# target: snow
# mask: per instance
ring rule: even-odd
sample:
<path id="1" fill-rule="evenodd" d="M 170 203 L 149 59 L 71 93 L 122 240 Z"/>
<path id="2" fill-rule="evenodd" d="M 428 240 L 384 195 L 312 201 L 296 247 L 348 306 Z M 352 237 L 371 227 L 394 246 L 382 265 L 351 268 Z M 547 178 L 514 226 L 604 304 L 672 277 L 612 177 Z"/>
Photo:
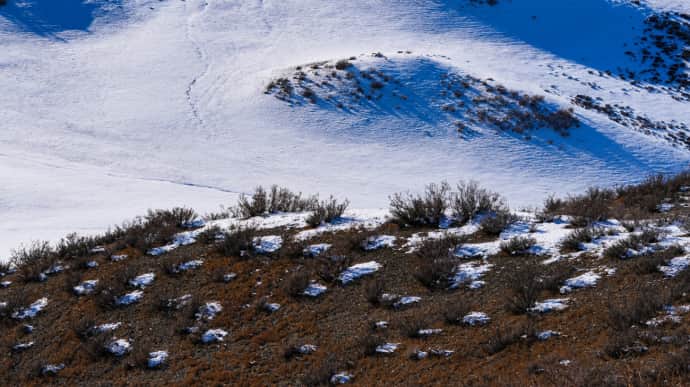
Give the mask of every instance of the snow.
<path id="1" fill-rule="evenodd" d="M 98 262 L 92 260 L 87 262 L 86 265 L 87 268 L 95 268 L 99 266 Z"/>
<path id="2" fill-rule="evenodd" d="M 674 277 L 687 268 L 690 264 L 690 256 L 684 256 L 682 257 L 675 257 L 669 261 L 668 265 L 663 265 L 658 268 L 665 276 L 670 277 Z"/>
<path id="3" fill-rule="evenodd" d="M 403 296 L 398 299 L 393 305 L 393 307 L 397 309 L 414 304 L 418 303 L 421 301 L 421 297 L 415 296 Z"/>
<path id="4" fill-rule="evenodd" d="M 440 72 L 468 73 L 483 78 L 491 77 L 510 88 L 547 96 L 551 102 L 567 107 L 572 96 L 583 93 L 628 106 L 655 120 L 690 121 L 687 106 L 664 92 L 653 92 L 598 72 L 630 65 L 621 48 L 642 28 L 643 10 L 598 0 L 565 3 L 552 1 L 502 2 L 498 7 L 459 7 L 457 2 L 404 0 L 390 3 L 354 0 L 345 7 L 336 1 L 298 0 L 229 3 L 203 0 L 171 1 L 138 0 L 121 3 L 122 10 L 47 13 L 46 20 L 28 20 L 18 25 L 13 18 L 0 14 L 0 88 L 14 92 L 0 95 L 0 176 L 8 177 L 2 189 L 4 223 L 0 228 L 0 257 L 21 242 L 37 239 L 54 240 L 71 231 L 94 233 L 153 208 L 187 205 L 206 213 L 261 184 L 279 183 L 299 191 L 349 196 L 354 208 L 383 208 L 390 193 L 420 188 L 428 181 L 474 179 L 503 191 L 514 206 L 539 204 L 548 193 L 566 194 L 597 184 L 609 185 L 640 180 L 651 171 L 670 172 L 683 168 L 690 159 L 688 152 L 641 133 L 630 131 L 595 113 L 576 109 L 585 124 L 565 140 L 539 130 L 529 140 L 479 127 L 470 138 L 459 135 L 446 115 L 436 113 L 431 97 L 439 93 L 433 81 Z M 262 92 L 270 80 L 299 65 L 320 60 L 332 60 L 355 55 L 365 68 L 372 63 L 401 78 L 401 90 L 411 90 L 410 103 L 396 110 L 392 97 L 344 112 L 321 103 L 291 107 Z M 683 0 L 648 0 L 657 9 L 688 9 Z M 79 10 L 113 6 L 108 1 L 81 3 Z M 388 56 L 387 60 L 358 56 L 379 50 Z M 395 54 L 400 49 L 414 52 L 408 60 Z"/>
<path id="5" fill-rule="evenodd" d="M 340 372 L 335 374 L 331 377 L 330 382 L 332 384 L 345 384 L 349 383 L 353 380 L 353 376 L 350 374 L 346 372 Z"/>
<path id="6" fill-rule="evenodd" d="M 131 343 L 124 339 L 116 339 L 108 344 L 105 349 L 110 353 L 115 356 L 120 357 L 131 351 Z"/>
<path id="7" fill-rule="evenodd" d="M 537 302 L 534 307 L 530 308 L 530 312 L 531 311 L 542 313 L 547 313 L 553 311 L 561 311 L 567 308 L 569 302 L 569 298 L 560 298 L 558 299 L 548 299 L 542 302 Z"/>
<path id="8" fill-rule="evenodd" d="M 298 347 L 298 349 L 299 353 L 304 355 L 311 354 L 317 351 L 318 347 L 316 345 L 308 344 L 304 344 Z"/>
<path id="9" fill-rule="evenodd" d="M 373 325 L 378 329 L 387 329 L 389 325 L 390 324 L 386 321 L 378 321 Z"/>
<path id="10" fill-rule="evenodd" d="M 339 279 L 343 284 L 347 284 L 363 276 L 370 275 L 376 272 L 381 268 L 381 264 L 374 261 L 370 261 L 363 263 L 357 264 L 350 267 L 340 274 Z"/>
<path id="11" fill-rule="evenodd" d="M 93 293 L 98 283 L 98 280 L 87 280 L 80 283 L 80 284 L 73 287 L 73 290 L 75 294 L 80 296 L 85 295 L 87 295 Z"/>
<path id="12" fill-rule="evenodd" d="M 463 317 L 463 323 L 472 326 L 480 325 L 484 325 L 490 322 L 490 318 L 486 314 L 482 312 L 472 312 Z"/>
<path id="13" fill-rule="evenodd" d="M 393 354 L 398 348 L 400 344 L 398 343 L 385 343 L 376 347 L 375 352 L 379 354 Z"/>
<path id="14" fill-rule="evenodd" d="M 149 357 L 147 362 L 148 368 L 156 368 L 162 366 L 167 360 L 168 356 L 169 356 L 167 351 L 155 351 L 149 353 Z"/>
<path id="15" fill-rule="evenodd" d="M 117 322 L 113 323 L 106 323 L 98 325 L 94 327 L 96 331 L 100 333 L 113 331 L 120 327 L 123 324 L 120 322 Z"/>
<path id="16" fill-rule="evenodd" d="M 568 293 L 575 289 L 590 287 L 595 286 L 597 282 L 601 277 L 600 275 L 592 271 L 589 271 L 576 277 L 570 278 L 565 281 L 565 285 L 560 288 L 560 293 L 563 294 Z"/>
<path id="17" fill-rule="evenodd" d="M 262 254 L 266 254 L 273 253 L 277 251 L 282 247 L 283 241 L 282 237 L 278 236 L 263 236 L 261 237 L 256 237 L 254 240 L 254 248 L 257 253 Z"/>
<path id="18" fill-rule="evenodd" d="M 116 262 L 122 261 L 126 259 L 127 259 L 128 256 L 126 255 L 112 255 L 111 257 L 111 261 Z"/>
<path id="19" fill-rule="evenodd" d="M 212 302 L 209 302 L 199 307 L 199 309 L 195 316 L 197 320 L 213 320 L 216 316 L 223 309 L 221 304 L 216 301 Z"/>
<path id="20" fill-rule="evenodd" d="M 439 334 L 443 332 L 443 330 L 441 329 L 435 328 L 437 329 L 426 328 L 428 329 L 421 329 L 417 331 L 417 335 L 421 337 L 426 337 Z"/>
<path id="21" fill-rule="evenodd" d="M 223 341 L 225 336 L 229 333 L 224 330 L 220 329 L 209 329 L 202 335 L 201 339 L 203 343 L 210 343 L 219 341 Z"/>
<path id="22" fill-rule="evenodd" d="M 395 246 L 396 237 L 388 235 L 380 235 L 373 237 L 367 238 L 364 248 L 367 251 L 371 251 L 386 247 L 390 247 L 391 248 Z"/>
<path id="23" fill-rule="evenodd" d="M 313 282 L 308 285 L 308 286 L 303 292 L 304 295 L 312 297 L 317 297 L 326 292 L 327 288 L 327 287 L 323 285 L 318 283 Z"/>
<path id="24" fill-rule="evenodd" d="M 12 315 L 13 318 L 22 320 L 28 318 L 32 318 L 36 316 L 40 312 L 48 305 L 48 299 L 44 297 L 37 300 L 33 303 L 27 308 L 22 309 Z"/>
<path id="25" fill-rule="evenodd" d="M 147 273 L 138 276 L 130 280 L 129 283 L 132 286 L 140 288 L 144 288 L 151 285 L 153 282 L 155 278 L 155 274 L 153 273 Z"/>
<path id="26" fill-rule="evenodd" d="M 560 332 L 555 331 L 551 330 L 548 330 L 540 332 L 537 334 L 537 338 L 542 341 L 548 340 L 549 338 L 559 336 L 561 335 Z"/>
<path id="27" fill-rule="evenodd" d="M 324 253 L 330 249 L 331 248 L 331 244 L 323 243 L 319 244 L 314 244 L 307 247 L 304 251 L 304 255 L 308 257 L 315 257 L 320 255 Z"/>
<path id="28" fill-rule="evenodd" d="M 61 370 L 65 368 L 65 365 L 62 363 L 58 364 L 48 364 L 42 367 L 41 370 L 41 374 L 44 375 L 54 375 L 58 373 Z"/>
<path id="29" fill-rule="evenodd" d="M 143 297 L 143 291 L 139 290 L 136 290 L 117 298 L 116 300 L 116 304 L 119 305 L 130 305 L 136 303 L 138 303 Z"/>
<path id="30" fill-rule="evenodd" d="M 203 261 L 201 260 L 190 260 L 178 265 L 175 269 L 178 272 L 182 272 L 190 270 L 199 268 L 203 265 Z"/>
<path id="31" fill-rule="evenodd" d="M 228 283 L 234 280 L 237 276 L 237 274 L 233 272 L 233 273 L 224 274 L 223 277 L 223 282 Z"/>
<path id="32" fill-rule="evenodd" d="M 475 289 L 483 286 L 484 282 L 479 280 L 482 276 L 490 270 L 493 266 L 492 264 L 479 262 L 468 262 L 458 266 L 456 273 L 452 281 L 451 288 L 457 288 L 466 283 L 470 289 Z"/>
<path id="33" fill-rule="evenodd" d="M 0 288 L 5 288 L 9 287 L 12 283 L 12 281 L 3 281 L 1 282 L 0 283 Z"/>
<path id="34" fill-rule="evenodd" d="M 268 312 L 272 313 L 278 311 L 281 307 L 281 305 L 277 303 L 267 303 L 264 305 L 264 309 Z"/>
<path id="35" fill-rule="evenodd" d="M 22 351 L 30 348 L 33 347 L 34 343 L 33 341 L 29 341 L 31 342 L 21 343 L 15 344 L 12 348 L 13 351 Z"/>

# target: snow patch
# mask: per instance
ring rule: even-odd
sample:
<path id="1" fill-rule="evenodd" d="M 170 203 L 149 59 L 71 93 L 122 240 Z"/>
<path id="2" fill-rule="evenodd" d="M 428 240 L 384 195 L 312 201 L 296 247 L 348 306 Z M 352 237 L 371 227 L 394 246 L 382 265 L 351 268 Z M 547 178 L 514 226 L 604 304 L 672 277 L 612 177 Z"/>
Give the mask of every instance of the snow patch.
<path id="1" fill-rule="evenodd" d="M 340 274 L 339 279 L 343 284 L 347 284 L 363 276 L 370 275 L 376 272 L 381 268 L 381 264 L 374 261 L 369 261 L 371 262 L 367 262 L 354 265 L 348 268 Z"/>

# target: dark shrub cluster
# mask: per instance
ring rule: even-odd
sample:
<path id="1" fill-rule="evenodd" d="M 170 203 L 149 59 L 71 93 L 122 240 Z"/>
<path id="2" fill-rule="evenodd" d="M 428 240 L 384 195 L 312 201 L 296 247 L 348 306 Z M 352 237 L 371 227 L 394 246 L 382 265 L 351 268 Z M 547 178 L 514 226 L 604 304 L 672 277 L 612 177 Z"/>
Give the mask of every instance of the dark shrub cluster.
<path id="1" fill-rule="evenodd" d="M 307 217 L 306 221 L 311 227 L 316 227 L 324 223 L 329 223 L 341 217 L 349 205 L 349 201 L 338 202 L 336 199 L 331 196 L 328 200 L 319 202 L 314 208 L 311 214 Z"/>
<path id="2" fill-rule="evenodd" d="M 539 262 L 526 262 L 510 273 L 508 281 L 511 292 L 508 296 L 506 302 L 506 309 L 514 313 L 519 314 L 529 313 L 537 301 L 540 293 L 544 288 L 544 283 L 541 278 L 542 272 L 539 267 Z"/>
<path id="3" fill-rule="evenodd" d="M 487 236 L 498 236 L 509 226 L 517 221 L 517 217 L 506 208 L 504 208 L 488 215 L 484 218 L 482 220 L 480 224 L 480 231 Z"/>
<path id="4" fill-rule="evenodd" d="M 564 239 L 560 241 L 560 249 L 563 253 L 579 251 L 582 250 L 582 243 L 591 243 L 595 239 L 599 237 L 603 234 L 602 230 L 595 227 L 585 227 L 583 228 L 577 229 L 567 235 Z"/>
<path id="5" fill-rule="evenodd" d="M 604 251 L 604 256 L 608 258 L 619 258 L 617 259 L 627 258 L 629 251 L 633 250 L 637 251 L 651 244 L 659 242 L 660 234 L 657 230 L 649 229 L 645 229 L 639 234 L 631 234 L 628 238 L 620 240 L 608 247 Z"/>
<path id="6" fill-rule="evenodd" d="M 260 186 L 256 188 L 251 197 L 242 194 L 235 209 L 236 215 L 243 218 L 247 218 L 281 212 L 299 212 L 313 210 L 317 205 L 318 201 L 316 196 L 303 197 L 301 193 L 295 193 L 286 188 L 279 187 L 274 185 L 267 190 Z"/>
<path id="7" fill-rule="evenodd" d="M 409 225 L 413 226 L 430 225 L 434 226 L 438 225 L 449 204 L 449 200 L 450 186 L 445 182 L 438 184 L 427 184 L 424 195 L 415 195 L 408 193 L 405 194 L 397 193 L 390 197 L 390 210 L 393 220 L 402 225 Z"/>
<path id="8" fill-rule="evenodd" d="M 526 236 L 517 236 L 505 241 L 500 243 L 500 249 L 504 254 L 513 256 L 520 255 L 525 255 L 531 247 L 535 246 L 537 242 L 534 238 Z"/>
<path id="9" fill-rule="evenodd" d="M 51 248 L 49 243 L 45 241 L 39 242 L 37 241 L 27 246 L 23 246 L 13 251 L 10 260 L 13 266 L 17 267 L 23 280 L 27 282 L 32 281 L 40 281 L 44 279 L 43 272 L 47 270 L 57 262 L 57 257 L 54 250 Z"/>
<path id="10" fill-rule="evenodd" d="M 499 212 L 506 207 L 504 201 L 499 194 L 490 191 L 479 186 L 477 182 L 473 181 L 465 182 L 463 181 L 458 184 L 456 192 L 452 195 L 451 206 L 454 215 L 460 223 L 465 223 L 478 214 L 485 213 Z"/>
<path id="11" fill-rule="evenodd" d="M 256 229 L 251 226 L 232 226 L 224 235 L 223 239 L 218 245 L 219 252 L 228 257 L 250 258 L 253 254 L 254 250 L 254 239 L 256 235 Z"/>

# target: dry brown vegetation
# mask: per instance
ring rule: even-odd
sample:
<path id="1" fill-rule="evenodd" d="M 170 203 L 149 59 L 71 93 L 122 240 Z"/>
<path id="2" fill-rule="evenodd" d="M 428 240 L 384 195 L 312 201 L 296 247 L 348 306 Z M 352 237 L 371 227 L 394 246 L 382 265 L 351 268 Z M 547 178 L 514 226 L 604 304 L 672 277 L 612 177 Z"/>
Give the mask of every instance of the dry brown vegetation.
<path id="1" fill-rule="evenodd" d="M 148 247 L 135 233 L 158 234 L 165 243 L 193 217 L 193 213 L 179 210 L 155 213 L 98 238 L 69 238 L 57 250 L 37 244 L 16 252 L 20 270 L 1 277 L 14 283 L 0 291 L 2 336 L 0 340 L 0 379 L 7 385 L 66 384 L 151 384 L 312 385 L 327 384 L 334 372 L 351 372 L 357 385 L 686 385 L 690 380 L 688 372 L 690 319 L 682 315 L 679 322 L 652 327 L 643 323 L 658 314 L 664 305 L 690 303 L 690 271 L 669 279 L 654 268 L 683 252 L 675 248 L 626 260 L 610 255 L 599 258 L 585 254 L 545 266 L 525 253 L 532 240 L 509 240 L 502 254 L 488 258 L 495 267 L 484 276 L 485 287 L 448 289 L 448 277 L 461 260 L 450 253 L 462 242 L 491 238 L 482 232 L 466 237 L 426 241 L 413 255 L 398 247 L 367 251 L 362 248 L 362 241 L 374 234 L 395 235 L 400 241 L 414 233 L 432 230 L 425 221 L 421 226 L 403 227 L 386 224 L 373 231 L 349 230 L 320 234 L 308 243 L 330 243 L 333 247 L 322 257 L 305 257 L 303 243 L 287 242 L 277 254 L 268 255 L 250 254 L 252 236 L 282 234 L 286 240 L 299 230 L 235 230 L 217 241 L 218 229 L 202 241 L 156 257 L 145 255 Z M 564 199 L 546 209 L 545 216 L 565 213 L 584 218 L 586 224 L 607 214 L 681 218 L 688 215 L 687 209 L 679 207 L 663 215 L 634 199 L 652 197 L 663 200 L 676 194 L 690 179 L 687 174 L 608 192 Z M 572 304 L 562 312 L 538 314 L 529 311 L 537 300 L 559 297 L 558 287 L 578 269 L 603 264 L 619 270 L 593 287 L 570 294 Z M 134 290 L 128 282 L 133 276 L 151 272 L 157 276 L 138 303 L 115 307 L 112 298 Z M 344 286 L 336 279 L 345 266 L 373 260 L 383 265 L 379 272 Z M 19 321 L 11 313 L 45 296 L 50 304 L 34 318 Z M 133 350 L 120 358 L 102 350 L 115 337 L 130 340 Z M 163 367 L 147 369 L 147 353 L 165 349 L 171 355 Z M 93 294 L 77 297 L 72 290 L 75 283 L 98 278 L 98 288 Z M 403 308 L 393 308 L 384 293 L 400 296 L 420 296 L 421 301 Z M 486 325 L 469 326 L 461 319 L 471 311 L 485 312 L 492 320 Z M 303 296 L 303 289 L 314 279 L 328 286 L 327 293 L 315 298 Z M 203 344 L 200 337 L 207 329 L 223 329 L 229 333 L 222 342 Z M 224 308 L 213 319 L 197 317 L 201 306 L 215 300 Z M 59 262 L 66 269 L 39 281 L 27 281 Z M 195 258 L 203 261 L 202 267 L 182 272 L 170 269 Z M 400 343 L 400 348 L 392 355 L 378 355 L 375 348 L 386 343 Z M 94 325 L 118 321 L 123 324 L 112 333 L 98 333 Z M 536 333 L 547 330 L 559 331 L 561 335 L 538 341 Z M 300 353 L 303 344 L 318 346 L 314 353 Z M 64 364 L 64 368 L 51 373 L 45 369 L 47 365 Z M 33 347 L 18 351 L 14 345 L 34 341 Z M 420 334 L 420 329 L 441 329 L 432 335 Z M 110 255 L 128 255 L 125 260 L 113 261 Z M 229 281 L 221 280 L 229 272 L 237 275 Z M 84 261 L 97 261 L 97 267 L 84 266 Z M 592 208 L 579 209 L 581 203 L 590 203 Z M 430 353 L 420 360 L 418 350 Z M 387 329 L 375 324 L 386 320 Z M 272 302 L 281 307 L 270 312 Z"/>

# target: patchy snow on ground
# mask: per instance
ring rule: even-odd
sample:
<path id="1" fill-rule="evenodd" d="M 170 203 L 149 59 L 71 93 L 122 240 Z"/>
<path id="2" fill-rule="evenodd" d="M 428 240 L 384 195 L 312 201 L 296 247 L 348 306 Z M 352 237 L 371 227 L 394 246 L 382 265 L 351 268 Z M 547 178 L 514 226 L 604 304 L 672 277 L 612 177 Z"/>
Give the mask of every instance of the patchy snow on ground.
<path id="1" fill-rule="evenodd" d="M 378 354 L 393 354 L 398 348 L 400 344 L 398 343 L 385 343 L 380 345 L 375 348 L 375 352 Z"/>
<path id="2" fill-rule="evenodd" d="M 596 285 L 601 276 L 593 271 L 589 271 L 580 275 L 566 280 L 564 285 L 560 289 L 560 293 L 563 294 L 570 293 L 572 290 L 581 288 L 592 287 Z"/>
<path id="3" fill-rule="evenodd" d="M 303 292 L 304 295 L 311 297 L 317 297 L 326 292 L 328 288 L 324 285 L 315 282 L 311 282 Z"/>
<path id="4" fill-rule="evenodd" d="M 128 258 L 128 256 L 126 255 L 112 255 L 111 257 L 111 261 L 115 262 L 119 262 L 124 260 Z"/>
<path id="5" fill-rule="evenodd" d="M 227 337 L 228 333 L 228 332 L 222 329 L 209 329 L 202 335 L 201 339 L 203 343 L 210 343 L 214 342 L 223 341 L 226 335 Z"/>
<path id="6" fill-rule="evenodd" d="M 137 290 L 130 292 L 120 297 L 117 297 L 115 301 L 116 305 L 130 305 L 136 303 L 138 303 L 143 297 L 144 292 L 140 290 Z"/>
<path id="7" fill-rule="evenodd" d="M 396 238 L 395 236 L 385 235 L 381 235 L 377 236 L 368 237 L 364 243 L 364 249 L 367 251 L 371 251 L 386 247 L 390 247 L 391 248 L 395 246 Z"/>
<path id="8" fill-rule="evenodd" d="M 126 353 L 130 352 L 132 348 L 131 344 L 128 340 L 122 339 L 116 339 L 111 342 L 106 346 L 106 350 L 111 354 L 118 357 L 124 356 Z"/>
<path id="9" fill-rule="evenodd" d="M 399 309 L 410 305 L 418 303 L 421 301 L 421 297 L 415 296 L 403 296 L 398 298 L 396 302 L 392 305 L 395 309 Z"/>
<path id="10" fill-rule="evenodd" d="M 330 378 L 330 383 L 333 384 L 345 384 L 349 383 L 354 379 L 353 375 L 347 372 L 339 372 L 335 374 Z"/>
<path id="11" fill-rule="evenodd" d="M 281 248 L 283 243 L 283 238 L 280 236 L 273 235 L 269 236 L 256 237 L 254 240 L 254 249 L 257 253 L 262 254 L 268 254 L 273 253 L 277 251 Z"/>
<path id="12" fill-rule="evenodd" d="M 690 256 L 683 256 L 681 257 L 676 257 L 670 260 L 668 264 L 660 266 L 659 269 L 665 276 L 670 277 L 674 277 L 684 270 L 686 270 L 690 264 Z"/>
<path id="13" fill-rule="evenodd" d="M 567 308 L 570 301 L 570 298 L 560 298 L 556 299 L 548 299 L 544 301 L 535 303 L 534 307 L 530 308 L 530 311 L 542 313 L 546 313 L 554 311 L 561 311 Z"/>
<path id="14" fill-rule="evenodd" d="M 14 312 L 12 316 L 13 318 L 21 320 L 34 317 L 44 309 L 48 304 L 48 299 L 44 297 L 37 300 L 28 307 L 27 308 L 23 308 L 18 311 Z"/>
<path id="15" fill-rule="evenodd" d="M 362 263 L 354 265 L 348 268 L 339 275 L 339 279 L 342 284 L 347 284 L 363 276 L 370 275 L 374 273 L 380 269 L 382 265 L 377 262 L 373 261 Z"/>
<path id="16" fill-rule="evenodd" d="M 297 348 L 299 353 L 303 355 L 306 355 L 311 354 L 317 351 L 318 347 L 316 345 L 310 344 L 304 344 L 302 345 L 301 345 Z"/>
<path id="17" fill-rule="evenodd" d="M 117 322 L 113 323 L 105 323 L 98 325 L 94 327 L 95 330 L 100 333 L 113 331 L 120 327 L 123 324 L 120 322 Z"/>
<path id="18" fill-rule="evenodd" d="M 331 248 L 331 244 L 323 243 L 319 244 L 314 244 L 309 246 L 305 248 L 303 254 L 307 257 L 315 257 L 321 255 L 327 251 Z"/>
<path id="19" fill-rule="evenodd" d="M 148 356 L 147 364 L 148 368 L 156 368 L 162 366 L 167 360 L 168 356 L 169 356 L 167 351 L 155 351 L 149 353 L 149 358 Z"/>
<path id="20" fill-rule="evenodd" d="M 183 272 L 191 270 L 196 269 L 202 266 L 204 262 L 201 260 L 196 259 L 198 260 L 190 260 L 178 265 L 174 268 L 174 271 L 179 272 Z"/>
<path id="21" fill-rule="evenodd" d="M 471 262 L 460 264 L 457 269 L 454 277 L 451 282 L 450 288 L 458 288 L 464 284 L 471 289 L 475 289 L 483 286 L 485 282 L 479 279 L 493 267 L 492 264 L 479 261 Z"/>
<path id="22" fill-rule="evenodd" d="M 542 341 L 546 341 L 552 337 L 556 337 L 561 335 L 561 333 L 557 331 L 549 330 L 548 330 L 537 333 L 537 339 Z"/>
<path id="23" fill-rule="evenodd" d="M 81 296 L 90 294 L 94 292 L 98 283 L 98 280 L 87 280 L 73 287 L 73 290 L 75 294 Z"/>
<path id="24" fill-rule="evenodd" d="M 213 320 L 216 316 L 216 315 L 222 311 L 222 305 L 217 301 L 212 301 L 214 302 L 209 302 L 199 307 L 198 311 L 195 314 L 195 318 L 198 320 Z"/>
<path id="25" fill-rule="evenodd" d="M 154 282 L 155 278 L 155 273 L 147 273 L 138 276 L 130 280 L 129 283 L 132 286 L 140 288 L 144 288 L 151 285 Z"/>
<path id="26" fill-rule="evenodd" d="M 471 312 L 463 317 L 463 323 L 471 326 L 484 325 L 490 322 L 490 317 L 482 312 Z"/>

